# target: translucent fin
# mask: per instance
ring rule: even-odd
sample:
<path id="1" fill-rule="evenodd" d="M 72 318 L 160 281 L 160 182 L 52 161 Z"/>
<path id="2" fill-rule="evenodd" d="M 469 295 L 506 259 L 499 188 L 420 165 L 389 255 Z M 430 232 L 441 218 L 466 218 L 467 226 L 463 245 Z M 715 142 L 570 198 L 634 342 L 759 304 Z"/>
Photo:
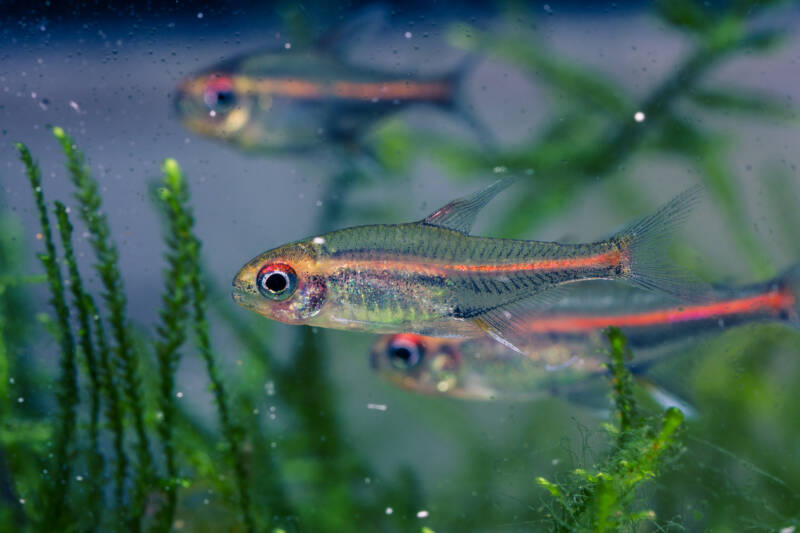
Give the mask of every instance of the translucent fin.
<path id="1" fill-rule="evenodd" d="M 537 313 L 541 313 L 553 308 L 559 301 L 575 294 L 579 294 L 581 282 L 570 286 L 560 286 L 538 293 L 533 296 L 483 313 L 471 319 L 474 324 L 492 338 L 511 349 L 522 354 L 527 354 L 524 347 L 530 339 L 530 333 L 528 326 L 531 316 Z"/>
<path id="2" fill-rule="evenodd" d="M 785 290 L 794 296 L 794 305 L 792 309 L 787 310 L 787 321 L 795 328 L 800 329 L 800 262 L 789 268 L 780 275 L 777 280 L 778 287 Z"/>
<path id="3" fill-rule="evenodd" d="M 499 193 L 514 183 L 515 178 L 507 178 L 495 182 L 487 187 L 470 195 L 455 200 L 440 208 L 424 219 L 422 223 L 446 228 L 468 234 L 473 226 L 478 213 L 485 205 Z"/>
<path id="4" fill-rule="evenodd" d="M 377 3 L 361 9 L 354 14 L 348 14 L 343 10 L 342 15 L 347 17 L 346 22 L 336 25 L 325 33 L 316 41 L 315 46 L 318 50 L 330 52 L 337 56 L 344 56 L 350 49 L 363 43 L 378 34 L 380 30 L 386 26 L 387 18 L 387 6 Z"/>
<path id="5" fill-rule="evenodd" d="M 698 415 L 697 410 L 687 401 L 668 391 L 654 383 L 648 379 L 637 375 L 635 378 L 637 382 L 650 396 L 658 405 L 665 409 L 675 407 L 681 410 L 687 419 L 696 419 Z"/>
<path id="6" fill-rule="evenodd" d="M 670 265 L 666 254 L 669 238 L 687 218 L 692 209 L 701 200 L 704 189 L 700 186 L 695 186 L 679 194 L 653 214 L 630 225 L 612 237 L 612 241 L 620 242 L 627 255 L 623 277 L 643 288 L 669 294 L 682 300 L 693 301 L 706 301 L 712 298 L 712 292 L 709 285 L 689 273 Z"/>

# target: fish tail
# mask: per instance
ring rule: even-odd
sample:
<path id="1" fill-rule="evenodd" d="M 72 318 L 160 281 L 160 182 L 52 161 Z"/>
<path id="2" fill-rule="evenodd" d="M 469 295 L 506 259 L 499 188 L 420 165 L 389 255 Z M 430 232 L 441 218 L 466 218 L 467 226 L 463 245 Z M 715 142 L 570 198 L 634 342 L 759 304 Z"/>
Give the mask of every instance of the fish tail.
<path id="1" fill-rule="evenodd" d="M 695 186 L 681 193 L 654 213 L 632 224 L 610 239 L 618 245 L 622 255 L 620 266 L 620 276 L 645 289 L 666 293 L 683 300 L 692 301 L 705 301 L 711 297 L 711 290 L 708 285 L 688 272 L 683 271 L 670 263 L 667 253 L 669 238 L 686 219 L 694 206 L 700 201 L 703 191 L 702 186 Z"/>
<path id="2" fill-rule="evenodd" d="M 774 284 L 781 293 L 785 293 L 788 297 L 787 306 L 782 314 L 786 319 L 787 322 L 797 329 L 800 329 L 800 263 L 797 263 L 790 267 L 777 277 Z"/>

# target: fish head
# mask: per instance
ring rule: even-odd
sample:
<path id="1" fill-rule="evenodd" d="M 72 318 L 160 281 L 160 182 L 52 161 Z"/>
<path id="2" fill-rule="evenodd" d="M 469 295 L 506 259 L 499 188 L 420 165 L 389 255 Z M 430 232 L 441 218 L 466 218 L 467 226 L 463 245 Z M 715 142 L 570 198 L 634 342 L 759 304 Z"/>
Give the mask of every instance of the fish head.
<path id="1" fill-rule="evenodd" d="M 290 324 L 312 324 L 314 317 L 318 316 L 326 302 L 327 286 L 325 279 L 319 272 L 316 247 L 309 240 L 285 245 L 259 255 L 242 267 L 234 278 L 232 295 L 235 302 L 245 308 L 277 321 Z"/>
<path id="2" fill-rule="evenodd" d="M 246 134 L 248 124 L 252 122 L 253 107 L 255 98 L 237 76 L 222 70 L 204 73 L 185 79 L 179 86 L 175 101 L 175 107 L 182 122 L 192 131 L 201 135 L 226 140 L 234 140 Z"/>
<path id="3" fill-rule="evenodd" d="M 420 393 L 442 395 L 463 396 L 461 371 L 462 359 L 458 339 L 438 338 L 406 333 L 381 336 L 372 346 L 370 357 L 371 366 L 381 377 L 402 388 Z"/>

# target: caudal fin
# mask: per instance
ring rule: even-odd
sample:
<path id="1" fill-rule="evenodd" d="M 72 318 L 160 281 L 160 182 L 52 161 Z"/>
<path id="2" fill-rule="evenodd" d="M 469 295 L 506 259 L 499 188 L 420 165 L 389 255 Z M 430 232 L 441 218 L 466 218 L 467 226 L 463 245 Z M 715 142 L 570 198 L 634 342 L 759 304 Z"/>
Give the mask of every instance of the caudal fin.
<path id="1" fill-rule="evenodd" d="M 682 270 L 670 263 L 667 253 L 669 239 L 680 225 L 685 222 L 692 209 L 702 199 L 703 187 L 695 186 L 678 195 L 654 213 L 630 225 L 611 238 L 620 244 L 625 258 L 623 262 L 623 277 L 644 288 L 655 291 L 667 293 L 683 300 L 694 301 L 708 300 L 711 296 L 710 286 L 690 273 Z"/>
<path id="2" fill-rule="evenodd" d="M 783 272 L 776 280 L 778 288 L 790 298 L 787 303 L 786 314 L 787 321 L 796 328 L 800 330 L 800 263 L 797 263 Z"/>

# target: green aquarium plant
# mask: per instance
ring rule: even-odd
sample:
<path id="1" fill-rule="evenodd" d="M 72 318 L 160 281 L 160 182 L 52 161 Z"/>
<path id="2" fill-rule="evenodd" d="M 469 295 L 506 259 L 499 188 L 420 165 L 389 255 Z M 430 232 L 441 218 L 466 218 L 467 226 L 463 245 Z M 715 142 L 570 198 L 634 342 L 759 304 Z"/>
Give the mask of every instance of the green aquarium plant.
<path id="1" fill-rule="evenodd" d="M 673 457 L 682 448 L 676 435 L 683 421 L 683 414 L 677 407 L 670 407 L 661 416 L 647 417 L 642 415 L 634 397 L 633 377 L 627 367 L 632 358 L 624 336 L 618 328 L 610 328 L 607 333 L 611 349 L 609 367 L 613 401 L 612 422 L 606 426 L 610 435 L 615 436 L 615 443 L 605 459 L 589 466 L 574 469 L 569 478 L 559 484 L 538 476 L 537 483 L 549 492 L 551 500 L 545 504 L 549 530 L 559 532 L 584 531 L 600 532 L 611 531 L 635 531 L 640 522 L 656 520 L 655 513 L 649 509 L 637 509 L 641 486 L 658 478 L 668 457 Z"/>

